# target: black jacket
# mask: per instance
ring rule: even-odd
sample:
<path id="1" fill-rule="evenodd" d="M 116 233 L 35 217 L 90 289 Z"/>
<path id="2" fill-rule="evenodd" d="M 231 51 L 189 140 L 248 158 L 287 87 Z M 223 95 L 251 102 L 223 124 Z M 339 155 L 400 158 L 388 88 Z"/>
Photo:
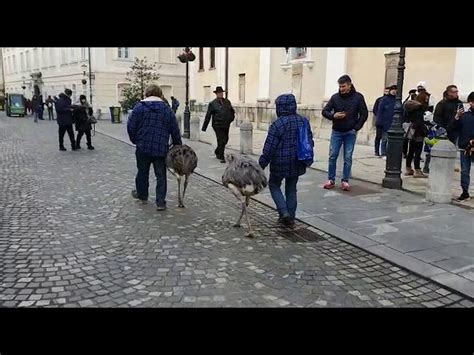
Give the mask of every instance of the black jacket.
<path id="1" fill-rule="evenodd" d="M 92 125 L 90 121 L 89 120 L 89 116 L 93 116 L 93 110 L 91 107 L 79 106 L 74 106 L 73 116 L 73 120 L 75 124 L 76 131 L 85 131 L 90 130 L 92 129 Z"/>
<path id="2" fill-rule="evenodd" d="M 435 123 L 444 128 L 448 131 L 448 137 L 452 142 L 456 142 L 456 133 L 448 128 L 448 126 L 451 126 L 453 120 L 460 105 L 462 106 L 462 102 L 458 99 L 454 100 L 443 99 L 443 100 L 439 102 L 436 106 L 433 119 Z"/>
<path id="3" fill-rule="evenodd" d="M 353 130 L 359 131 L 365 123 L 368 117 L 368 109 L 363 95 L 356 91 L 353 86 L 352 90 L 347 94 L 338 93 L 333 95 L 322 111 L 322 115 L 326 118 L 333 121 L 332 129 L 341 132 L 347 132 Z M 347 116 L 343 119 L 334 119 L 334 114 L 337 112 L 346 112 Z"/>
<path id="4" fill-rule="evenodd" d="M 63 93 L 61 93 L 55 103 L 55 107 L 57 114 L 57 124 L 61 126 L 63 126 L 72 125 L 73 123 L 72 113 L 71 108 L 72 108 L 71 103 L 71 98 L 66 95 Z"/>
<path id="5" fill-rule="evenodd" d="M 225 127 L 229 127 L 234 120 L 235 116 L 235 111 L 228 99 L 221 99 L 217 98 L 209 103 L 208 109 L 202 129 L 202 131 L 206 131 L 212 116 L 212 127 L 221 128 Z"/>
<path id="6" fill-rule="evenodd" d="M 466 149 L 468 145 L 470 140 L 474 139 L 474 113 L 471 108 L 470 110 L 464 113 L 462 117 L 458 120 L 453 119 L 448 126 L 448 132 L 451 131 L 455 136 L 459 138 L 458 141 L 458 147 L 461 149 Z"/>
<path id="7" fill-rule="evenodd" d="M 373 111 L 372 109 L 374 116 L 378 116 L 377 115 L 379 108 L 379 106 L 381 102 L 387 95 L 383 95 L 385 96 L 382 96 L 376 99 L 375 104 L 374 102 Z"/>

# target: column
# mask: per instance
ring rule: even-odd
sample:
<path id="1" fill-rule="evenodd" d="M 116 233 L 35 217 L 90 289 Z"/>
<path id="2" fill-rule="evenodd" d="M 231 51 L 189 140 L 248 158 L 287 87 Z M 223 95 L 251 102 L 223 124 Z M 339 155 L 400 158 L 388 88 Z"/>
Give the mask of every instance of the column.
<path id="1" fill-rule="evenodd" d="M 347 48 L 327 48 L 327 63 L 326 67 L 325 88 L 325 92 L 324 96 L 325 100 L 329 100 L 332 95 L 338 91 L 338 85 L 337 81 L 340 76 L 346 74 L 347 56 Z"/>
<path id="2" fill-rule="evenodd" d="M 458 86 L 460 93 L 460 97 L 462 100 L 466 100 L 469 93 L 473 90 L 474 86 L 474 48 L 456 48 L 456 56 L 453 83 Z"/>
<path id="3" fill-rule="evenodd" d="M 271 57 L 271 47 L 266 47 L 264 48 L 260 48 L 259 78 L 258 101 L 270 101 L 270 79 Z"/>

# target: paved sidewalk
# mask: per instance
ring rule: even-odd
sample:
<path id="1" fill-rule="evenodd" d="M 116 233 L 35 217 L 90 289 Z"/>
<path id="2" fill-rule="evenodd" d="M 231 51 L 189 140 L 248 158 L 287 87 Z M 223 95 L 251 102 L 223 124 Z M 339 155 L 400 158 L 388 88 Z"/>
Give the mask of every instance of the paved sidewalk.
<path id="1" fill-rule="evenodd" d="M 310 168 L 307 174 L 300 179 L 299 186 L 298 218 L 315 227 L 405 268 L 465 294 L 474 297 L 474 236 L 472 232 L 474 225 L 472 211 L 452 205 L 437 205 L 426 202 L 423 197 L 409 192 L 384 189 L 379 185 L 354 179 L 352 192 L 344 193 L 338 189 L 329 192 L 322 188 L 326 173 Z M 195 149 L 199 159 L 197 173 L 219 182 L 226 165 L 218 162 L 213 155 L 213 150 L 207 143 L 184 141 Z M 101 122 L 97 126 L 97 131 L 130 144 L 126 130 L 126 125 Z M 274 207 L 269 191 L 266 190 L 255 199 Z M 230 149 L 236 148 L 236 130 L 232 129 Z M 204 134 L 201 139 L 207 140 Z M 208 140 L 212 139 L 208 132 Z"/>

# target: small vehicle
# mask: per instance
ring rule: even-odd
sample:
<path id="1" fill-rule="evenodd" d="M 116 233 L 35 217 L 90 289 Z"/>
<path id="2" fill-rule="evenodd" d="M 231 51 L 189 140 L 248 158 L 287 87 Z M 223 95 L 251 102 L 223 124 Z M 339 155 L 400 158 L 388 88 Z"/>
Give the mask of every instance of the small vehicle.
<path id="1" fill-rule="evenodd" d="M 25 116 L 26 108 L 25 101 L 26 103 L 25 97 L 21 94 L 7 94 L 6 99 L 6 112 L 7 116 L 11 117 L 14 115 L 16 115 L 20 117 L 24 117 Z"/>

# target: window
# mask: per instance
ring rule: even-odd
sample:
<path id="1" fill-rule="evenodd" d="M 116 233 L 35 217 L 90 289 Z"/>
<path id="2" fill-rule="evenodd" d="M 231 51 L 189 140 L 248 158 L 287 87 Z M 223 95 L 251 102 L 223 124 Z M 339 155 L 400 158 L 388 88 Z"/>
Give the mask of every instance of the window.
<path id="1" fill-rule="evenodd" d="M 26 51 L 26 70 L 30 70 L 31 68 L 31 53 L 30 51 Z"/>
<path id="2" fill-rule="evenodd" d="M 82 47 L 81 50 L 81 60 L 83 61 L 87 59 L 86 52 L 87 54 L 87 49 L 86 47 Z"/>
<path id="3" fill-rule="evenodd" d="M 74 47 L 70 48 L 70 62 L 74 62 L 77 61 L 76 58 L 76 48 L 72 48 Z"/>
<path id="4" fill-rule="evenodd" d="M 61 48 L 61 64 L 66 64 L 67 62 L 67 53 L 66 48 Z"/>
<path id="5" fill-rule="evenodd" d="M 204 91 L 204 102 L 210 102 L 210 98 L 211 88 L 210 86 L 205 86 L 203 87 Z"/>
<path id="6" fill-rule="evenodd" d="M 290 50 L 290 59 L 293 60 L 302 59 L 306 58 L 307 52 L 307 47 L 291 47 Z"/>
<path id="7" fill-rule="evenodd" d="M 47 48 L 41 48 L 42 58 L 42 68 L 44 68 L 48 67 L 47 50 Z"/>
<path id="8" fill-rule="evenodd" d="M 122 59 L 130 59 L 130 48 L 128 47 L 118 47 L 117 56 L 117 58 Z"/>
<path id="9" fill-rule="evenodd" d="M 20 53 L 20 71 L 22 72 L 24 71 L 26 66 L 25 63 L 24 53 L 22 53 L 24 52 Z"/>
<path id="10" fill-rule="evenodd" d="M 210 69 L 215 69 L 215 47 L 211 47 L 210 50 Z"/>
<path id="11" fill-rule="evenodd" d="M 33 51 L 33 63 L 34 69 L 39 69 L 40 66 L 39 61 L 39 57 L 38 48 L 34 48 Z"/>
<path id="12" fill-rule="evenodd" d="M 204 49 L 203 47 L 199 47 L 199 71 L 203 71 L 204 69 Z"/>
<path id="13" fill-rule="evenodd" d="M 244 103 L 245 103 L 245 74 L 239 74 L 239 102 Z"/>
<path id="14" fill-rule="evenodd" d="M 14 55 L 12 56 L 13 68 L 13 73 L 17 73 L 17 68 L 16 55 Z"/>
<path id="15" fill-rule="evenodd" d="M 50 59 L 49 57 L 50 62 L 50 66 L 52 67 L 55 66 L 55 48 L 51 48 L 49 49 L 49 53 Z"/>

